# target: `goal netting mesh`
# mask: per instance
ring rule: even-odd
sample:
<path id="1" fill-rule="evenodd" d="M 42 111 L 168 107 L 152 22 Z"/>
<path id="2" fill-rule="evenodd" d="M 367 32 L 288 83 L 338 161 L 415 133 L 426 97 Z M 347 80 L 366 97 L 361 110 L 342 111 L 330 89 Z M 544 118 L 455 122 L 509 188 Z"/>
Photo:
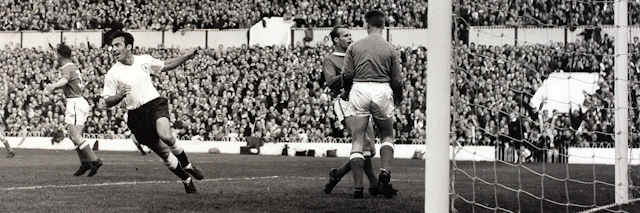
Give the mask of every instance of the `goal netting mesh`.
<path id="1" fill-rule="evenodd" d="M 640 150 L 639 120 L 640 108 L 640 28 L 629 19 L 628 54 L 615 55 L 615 38 L 617 27 L 613 23 L 613 1 L 561 1 L 555 6 L 572 10 L 610 13 L 611 20 L 602 21 L 603 25 L 581 24 L 580 19 L 593 14 L 569 14 L 565 23 L 552 21 L 551 18 L 513 11 L 529 11 L 522 5 L 510 5 L 500 1 L 454 1 L 455 21 L 452 79 L 452 118 L 450 143 L 452 147 L 451 200 L 451 212 L 569 212 L 588 211 L 633 212 L 616 203 L 616 138 L 623 134 L 628 135 L 628 154 L 620 157 L 628 171 L 624 178 L 629 184 L 621 187 L 628 189 L 629 202 L 637 201 L 639 196 Z M 614 61 L 617 56 L 628 57 L 628 80 L 616 76 Z M 536 24 L 541 27 L 480 27 L 483 20 L 505 19 L 504 24 Z M 628 111 L 628 130 L 615 131 L 616 109 Z M 629 16 L 637 16 L 640 4 L 635 1 L 629 3 Z M 616 94 L 614 86 L 621 83 L 629 84 L 625 94 Z M 628 106 L 617 106 L 615 98 L 628 97 Z M 540 2 L 534 1 L 532 7 L 536 8 Z"/>

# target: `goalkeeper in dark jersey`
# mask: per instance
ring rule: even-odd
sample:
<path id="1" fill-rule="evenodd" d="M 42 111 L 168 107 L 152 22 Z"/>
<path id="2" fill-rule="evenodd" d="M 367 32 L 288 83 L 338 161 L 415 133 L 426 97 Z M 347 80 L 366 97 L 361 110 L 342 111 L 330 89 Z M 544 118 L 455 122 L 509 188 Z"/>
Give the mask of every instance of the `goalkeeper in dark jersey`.
<path id="1" fill-rule="evenodd" d="M 334 109 L 339 121 L 344 124 L 344 111 L 350 102 L 341 98 L 341 93 L 343 86 L 341 74 L 345 51 L 352 42 L 351 33 L 348 27 L 344 26 L 335 26 L 330 33 L 330 38 L 333 43 L 334 52 L 324 58 L 322 63 L 323 67 L 323 74 L 326 80 L 327 85 L 331 90 L 331 95 L 334 99 Z M 370 185 L 369 191 L 372 196 L 377 196 L 381 189 L 380 184 L 373 170 L 371 159 L 375 154 L 375 135 L 373 127 L 373 122 L 370 122 L 366 132 L 366 141 L 363 153 L 365 159 L 364 164 L 364 170 L 369 179 Z M 344 175 L 351 171 L 350 161 L 348 159 L 340 168 L 331 168 L 329 175 L 329 180 L 325 186 L 324 191 L 328 195 Z M 349 127 L 345 125 L 348 131 L 350 132 Z"/>

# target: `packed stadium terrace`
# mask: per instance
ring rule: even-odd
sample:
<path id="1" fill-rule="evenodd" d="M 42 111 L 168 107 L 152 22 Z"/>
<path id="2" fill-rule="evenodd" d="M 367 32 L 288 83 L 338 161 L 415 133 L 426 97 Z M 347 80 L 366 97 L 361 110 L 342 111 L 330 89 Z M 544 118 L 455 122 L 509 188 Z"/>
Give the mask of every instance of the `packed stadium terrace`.
<path id="1" fill-rule="evenodd" d="M 155 84 L 162 95 L 170 100 L 171 122 L 181 138 L 199 135 L 204 140 L 219 140 L 231 134 L 264 138 L 270 140 L 281 138 L 343 138 L 345 133 L 342 125 L 336 121 L 332 101 L 324 85 L 321 73 L 321 58 L 330 52 L 330 47 L 316 48 L 273 46 L 262 47 L 250 46 L 205 49 L 184 65 L 168 72 L 158 73 L 154 77 Z M 0 51 L 0 87 L 3 91 L 0 100 L 2 124 L 6 132 L 16 132 L 23 126 L 30 126 L 32 131 L 39 131 L 51 136 L 62 129 L 64 110 L 61 91 L 52 94 L 42 94 L 43 86 L 58 79 L 58 73 L 54 50 L 11 48 Z M 86 133 L 121 134 L 128 132 L 123 116 L 126 111 L 118 107 L 105 109 L 100 97 L 104 75 L 115 61 L 105 48 L 85 48 L 76 48 L 75 56 L 87 83 L 84 96 L 93 108 L 86 125 Z M 399 47 L 404 63 L 403 71 L 406 76 L 406 101 L 397 111 L 397 131 L 402 140 L 417 138 L 424 134 L 425 116 L 425 106 L 424 97 L 426 50 L 421 48 L 415 50 Z M 136 49 L 133 54 L 147 54 L 163 59 L 178 55 L 179 49 Z"/>
<path id="2" fill-rule="evenodd" d="M 336 122 L 332 102 L 321 74 L 321 59 L 331 52 L 330 47 L 274 46 L 261 47 L 257 46 L 225 47 L 203 49 L 194 59 L 174 70 L 154 75 L 154 81 L 163 96 L 169 98 L 172 124 L 182 138 L 198 136 L 205 140 L 219 140 L 231 134 L 264 138 L 271 141 L 287 138 L 343 138 L 346 133 L 342 125 Z M 455 87 L 452 107 L 454 111 L 452 132 L 457 143 L 492 145 L 499 141 L 500 135 L 507 135 L 506 125 L 510 112 L 520 111 L 530 131 L 527 139 L 534 143 L 539 135 L 538 112 L 529 107 L 528 100 L 549 74 L 561 70 L 567 72 L 595 72 L 601 75 L 600 90 L 586 98 L 584 112 L 568 116 L 560 115 L 553 122 L 554 135 L 571 132 L 573 144 L 578 145 L 587 142 L 612 142 L 613 124 L 612 100 L 613 96 L 613 39 L 605 35 L 601 40 L 577 41 L 569 44 L 502 46 L 456 45 L 458 73 L 452 81 Z M 62 130 L 64 106 L 61 91 L 52 95 L 42 94 L 43 85 L 57 79 L 55 55 L 51 49 L 31 48 L 27 49 L 6 46 L 0 53 L 0 87 L 7 96 L 0 96 L 0 115 L 5 132 L 18 131 L 23 125 L 50 136 Z M 405 100 L 396 111 L 396 131 L 400 142 L 409 143 L 425 135 L 426 47 L 414 48 L 396 47 L 402 58 L 402 71 L 405 78 Z M 76 58 L 88 83 L 84 95 L 93 107 L 87 123 L 87 133 L 108 134 L 122 134 L 127 132 L 123 108 L 104 109 L 100 96 L 103 76 L 115 61 L 104 48 L 94 48 L 81 44 L 75 49 Z M 630 93 L 632 129 L 640 128 L 638 113 L 640 84 L 630 83 Z M 135 49 L 135 54 L 149 54 L 162 60 L 180 54 L 180 49 L 143 49 Z M 630 56 L 631 82 L 640 82 L 640 58 L 636 53 Z M 640 52 L 640 41 L 634 37 L 630 52 Z M 632 136 L 634 144 L 640 138 Z"/>
<path id="3" fill-rule="evenodd" d="M 0 10 L 0 30 L 10 31 L 15 30 L 77 30 L 114 28 L 163 30 L 248 28 L 265 17 L 279 16 L 295 21 L 298 27 L 330 27 L 339 24 L 362 27 L 364 11 L 374 8 L 381 8 L 388 16 L 388 26 L 397 27 L 427 27 L 427 1 L 419 0 L 369 0 L 347 1 L 315 0 L 287 0 L 269 1 L 265 0 L 203 1 L 118 0 L 114 1 L 92 0 L 64 0 L 12 1 L 0 1 L 0 8 L 10 8 L 6 10 Z M 613 25 L 613 1 L 532 1 L 522 0 L 512 1 L 490 0 L 460 1 L 459 13 L 464 26 L 562 26 L 593 25 Z M 629 24 L 636 25 L 640 23 L 640 3 L 636 1 L 629 1 Z"/>
<path id="4" fill-rule="evenodd" d="M 457 142 L 463 144 L 480 144 L 491 145 L 504 140 L 509 141 L 507 125 L 510 113 L 517 112 L 524 118 L 523 126 L 530 130 L 524 136 L 530 145 L 539 145 L 539 139 L 542 134 L 550 133 L 556 136 L 563 135 L 571 141 L 569 145 L 583 146 L 613 142 L 614 122 L 613 88 L 614 76 L 614 39 L 605 34 L 603 39 L 578 40 L 565 46 L 562 42 L 550 45 L 492 46 L 458 45 L 457 61 L 459 73 L 454 80 L 456 88 L 453 101 L 461 104 L 455 106 L 455 123 L 453 130 Z M 540 112 L 529 105 L 529 100 L 551 72 L 594 72 L 600 74 L 599 89 L 593 94 L 585 94 L 584 109 L 574 109 L 567 115 L 556 114 L 555 112 Z M 640 127 L 638 117 L 640 102 L 640 68 L 639 64 L 640 41 L 638 37 L 634 37 L 630 46 L 629 68 L 630 106 L 630 129 L 634 134 Z M 639 145 L 640 139 L 636 133 L 629 137 L 634 148 Z M 540 122 L 544 113 L 555 114 L 557 118 Z"/>
<path id="5" fill-rule="evenodd" d="M 183 137 L 198 135 L 205 139 L 219 139 L 230 134 L 271 138 L 307 137 L 312 138 L 345 136 L 342 126 L 336 123 L 331 103 L 322 82 L 320 60 L 331 48 L 281 47 L 248 47 L 207 49 L 181 68 L 154 77 L 162 95 L 171 99 L 172 119 L 175 127 Z M 601 40 L 578 41 L 567 44 L 566 49 L 561 43 L 549 45 L 491 46 L 458 44 L 456 56 L 460 71 L 453 83 L 457 89 L 454 94 L 455 110 L 452 139 L 462 143 L 492 144 L 498 141 L 498 134 L 505 134 L 508 112 L 517 111 L 529 119 L 526 125 L 535 127 L 537 116 L 525 103 L 549 73 L 561 70 L 599 72 L 603 78 L 598 92 L 587 98 L 585 113 L 574 116 L 562 116 L 553 123 L 558 132 L 576 132 L 575 120 L 585 121 L 580 134 L 574 134 L 573 143 L 611 141 L 609 134 L 613 132 L 612 93 L 613 42 L 609 37 Z M 137 0 L 131 1 L 53 0 L 49 1 L 1 1 L 0 7 L 10 9 L 0 11 L 1 30 L 28 30 L 143 29 L 158 30 L 247 28 L 264 17 L 283 16 L 296 22 L 298 27 L 329 27 L 340 23 L 355 26 L 362 26 L 362 12 L 372 8 L 381 8 L 389 14 L 388 27 L 426 27 L 427 1 L 411 0 L 397 1 L 363 0 L 364 6 L 341 1 L 220 1 L 216 2 Z M 0 87 L 7 96 L 0 96 L 2 126 L 5 131 L 16 131 L 24 125 L 48 135 L 63 131 L 63 103 L 61 94 L 51 95 L 42 94 L 43 85 L 56 79 L 56 66 L 53 52 L 47 48 L 23 49 L 11 46 L 0 51 Z M 612 2 L 594 1 L 545 1 L 528 3 L 524 1 L 481 1 L 460 1 L 459 13 L 462 26 L 564 26 L 613 24 Z M 89 83 L 85 92 L 94 109 L 88 120 L 87 133 L 127 133 L 122 109 L 103 109 L 100 96 L 103 75 L 114 62 L 106 49 L 77 46 L 76 57 Z M 406 76 L 406 100 L 398 110 L 396 128 L 401 142 L 424 136 L 426 48 L 412 49 L 398 47 L 403 56 L 403 71 Z M 162 58 L 174 57 L 180 49 L 140 49 L 136 52 Z M 629 5 L 629 23 L 634 25 L 640 24 L 640 4 L 633 0 Z M 633 130 L 640 127 L 637 110 L 632 111 Z M 631 55 L 631 69 L 640 70 L 638 56 Z M 632 93 L 630 102 L 635 110 L 639 104 L 636 93 Z M 637 82 L 639 70 L 630 75 L 630 82 Z M 640 52 L 638 42 L 635 38 L 633 52 Z M 638 84 L 630 84 L 632 91 L 640 91 Z M 631 140 L 640 140 L 636 135 Z"/>
<path id="6" fill-rule="evenodd" d="M 426 20 L 427 2 L 420 0 L 401 0 L 397 1 L 381 0 L 338 1 L 324 0 L 311 0 L 280 0 L 276 1 L 258 0 L 192 1 L 128 0 L 105 1 L 101 0 L 53 0 L 47 1 L 39 0 L 37 1 L 0 1 L 0 8 L 10 8 L 0 11 L 0 19 L 2 30 L 75 30 L 116 28 L 164 30 L 195 29 L 215 29 L 248 28 L 266 17 L 278 16 L 295 21 L 299 27 L 330 27 L 340 23 L 355 26 L 362 26 L 364 22 L 363 13 L 371 8 L 382 8 L 389 16 L 389 26 L 408 27 L 426 27 Z M 362 2 L 365 6 L 360 6 L 358 2 Z"/>

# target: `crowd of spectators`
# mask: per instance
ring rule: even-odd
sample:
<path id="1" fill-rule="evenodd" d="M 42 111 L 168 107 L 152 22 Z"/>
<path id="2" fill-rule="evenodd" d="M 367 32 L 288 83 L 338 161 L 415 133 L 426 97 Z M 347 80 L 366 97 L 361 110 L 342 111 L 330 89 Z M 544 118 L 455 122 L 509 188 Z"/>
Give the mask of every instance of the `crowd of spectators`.
<path id="1" fill-rule="evenodd" d="M 169 99 L 170 119 L 176 132 L 182 138 L 196 136 L 204 140 L 218 140 L 232 135 L 258 137 L 271 141 L 291 139 L 344 138 L 346 133 L 341 123 L 336 121 L 332 101 L 328 94 L 321 72 L 321 59 L 332 51 L 329 46 L 318 47 L 288 46 L 244 46 L 238 47 L 221 47 L 204 49 L 192 59 L 174 70 L 153 75 L 154 82 L 162 96 Z M 0 119 L 4 131 L 13 132 L 26 125 L 33 131 L 39 131 L 49 135 L 63 130 L 64 103 L 61 91 L 50 94 L 43 94 L 43 86 L 58 79 L 57 63 L 54 52 L 48 48 L 19 48 L 7 46 L 0 53 L 0 107 Z M 86 84 L 84 96 L 92 107 L 86 125 L 86 133 L 108 134 L 124 134 L 128 132 L 124 119 L 126 110 L 119 107 L 105 109 L 101 96 L 104 75 L 115 61 L 105 48 L 93 48 L 83 44 L 75 48 L 74 57 L 81 70 Z M 403 72 L 405 79 L 405 100 L 397 110 L 397 134 L 402 141 L 423 137 L 425 121 L 426 48 L 421 47 L 416 49 L 397 47 L 402 56 Z M 135 48 L 134 54 L 149 54 L 161 60 L 179 55 L 180 49 Z"/>
<path id="2" fill-rule="evenodd" d="M 453 105 L 452 139 L 461 144 L 494 145 L 501 142 L 501 136 L 508 135 L 506 127 L 510 120 L 508 115 L 515 113 L 521 116 L 527 131 L 526 140 L 535 145 L 543 135 L 553 137 L 561 135 L 568 130 L 572 145 L 597 142 L 613 142 L 613 50 L 614 40 L 606 34 L 601 39 L 577 40 L 566 45 L 562 43 L 522 45 L 489 46 L 459 43 L 455 45 L 456 74 L 452 80 L 453 92 Z M 271 141 L 287 139 L 344 138 L 347 133 L 335 117 L 333 106 L 321 74 L 321 59 L 332 51 L 329 46 L 307 47 L 298 44 L 286 46 L 264 46 L 218 47 L 205 49 L 186 64 L 168 72 L 156 73 L 153 78 L 161 94 L 170 100 L 171 121 L 180 138 L 196 136 L 204 140 L 218 140 L 232 135 L 258 137 Z M 0 126 L 6 131 L 17 131 L 25 125 L 36 131 L 51 135 L 63 130 L 64 104 L 62 93 L 43 94 L 42 87 L 58 78 L 57 63 L 54 52 L 49 48 L 18 48 L 9 44 L 0 53 L 0 103 Z M 87 123 L 87 132 L 99 134 L 123 134 L 128 132 L 124 119 L 126 110 L 119 107 L 105 109 L 100 98 L 103 76 L 115 61 L 106 49 L 81 44 L 75 47 L 74 57 L 81 69 L 87 85 L 84 94 L 92 107 Z M 396 111 L 396 132 L 400 141 L 407 142 L 424 136 L 425 116 L 426 48 L 397 47 L 402 59 L 402 72 L 405 77 L 405 100 Z M 536 111 L 538 107 L 529 105 L 529 99 L 552 72 L 594 72 L 600 74 L 599 89 L 595 94 L 586 94 L 584 108 L 576 109 L 570 114 L 542 111 Z M 640 82 L 640 55 L 630 54 L 631 132 L 640 129 L 640 84 L 632 82 Z M 134 54 L 149 54 L 161 60 L 181 54 L 180 49 L 135 48 Z M 634 36 L 629 52 L 640 52 L 640 40 Z M 630 137 L 634 143 L 640 142 L 640 137 L 634 134 Z"/>
<path id="3" fill-rule="evenodd" d="M 213 1 L 190 1 L 128 0 L 105 1 L 101 0 L 77 0 L 17 1 L 5 0 L 0 2 L 0 8 L 8 8 L 0 11 L 0 30 L 39 30 L 43 31 L 54 30 L 78 30 L 116 28 L 121 27 L 129 29 L 171 30 L 176 31 L 182 29 L 221 29 L 248 28 L 260 21 L 265 17 L 283 17 L 288 20 L 295 21 L 298 27 L 330 27 L 340 24 L 345 24 L 353 26 L 362 26 L 364 22 L 364 12 L 372 8 L 382 8 L 388 16 L 388 26 L 401 27 L 426 27 L 426 17 L 427 5 L 426 1 L 416 0 L 365 0 L 351 1 L 307 0 L 295 1 L 287 0 L 269 1 L 265 0 Z"/>
<path id="4" fill-rule="evenodd" d="M 460 17 L 470 26 L 555 26 L 614 25 L 614 12 L 613 5 L 614 1 L 532 1 L 524 0 L 508 1 L 483 0 L 479 1 L 460 1 Z M 629 2 L 630 23 L 635 24 L 639 23 L 638 2 Z"/>
<path id="5" fill-rule="evenodd" d="M 573 145 L 594 142 L 611 142 L 613 138 L 613 38 L 596 34 L 587 38 L 568 43 L 491 46 L 455 43 L 456 74 L 452 80 L 453 90 L 452 140 L 462 144 L 491 144 L 502 143 L 501 136 L 508 135 L 509 116 L 514 113 L 523 118 L 528 144 L 543 147 L 540 137 L 555 137 L 567 134 Z M 221 47 L 205 49 L 193 59 L 176 69 L 155 75 L 154 80 L 161 94 L 170 100 L 171 120 L 176 131 L 182 137 L 196 136 L 206 140 L 217 140 L 232 135 L 257 137 L 273 140 L 288 138 L 343 138 L 346 132 L 335 116 L 321 73 L 321 59 L 332 51 L 330 47 L 280 46 L 244 46 L 238 47 Z M 143 29 L 159 30 L 247 28 L 264 17 L 281 16 L 294 21 L 298 27 L 327 27 L 346 23 L 352 26 L 363 26 L 363 11 L 379 7 L 388 14 L 387 26 L 410 27 L 426 27 L 427 1 L 409 0 L 364 0 L 353 3 L 324 0 L 278 1 L 251 0 L 214 2 L 141 0 L 113 1 L 91 0 L 52 0 L 48 1 L 0 1 L 0 7 L 9 8 L 0 12 L 1 30 L 26 30 Z M 20 48 L 16 45 L 7 45 L 0 53 L 0 127 L 6 131 L 17 131 L 22 125 L 51 136 L 63 130 L 64 105 L 62 93 L 42 94 L 44 85 L 57 79 L 57 65 L 54 52 L 49 48 Z M 458 9 L 462 31 L 469 26 L 597 26 L 613 24 L 613 2 L 601 1 L 502 1 L 483 0 L 479 1 L 460 1 Z M 85 95 L 93 109 L 87 121 L 87 133 L 122 134 L 128 132 L 124 119 L 126 110 L 119 108 L 104 109 L 100 96 L 103 76 L 115 61 L 106 49 L 80 44 L 73 53 L 87 83 Z M 426 48 L 396 47 L 402 57 L 406 100 L 397 108 L 395 128 L 400 141 L 423 138 L 425 121 Z M 528 104 L 531 97 L 552 72 L 595 72 L 600 74 L 599 89 L 595 94 L 586 94 L 585 106 L 568 114 L 540 111 Z M 640 83 L 640 58 L 637 54 L 630 54 L 631 132 L 640 129 Z M 177 55 L 183 50 L 168 48 L 135 49 L 135 54 L 148 54 L 163 60 Z M 640 3 L 633 1 L 629 3 L 629 24 L 640 24 Z M 632 53 L 640 52 L 640 41 L 635 36 L 630 47 Z M 640 136 L 634 134 L 630 137 L 635 144 L 640 144 Z"/>
<path id="6" fill-rule="evenodd" d="M 295 21 L 298 27 L 329 27 L 342 24 L 358 27 L 364 25 L 363 12 L 373 8 L 381 8 L 387 15 L 387 26 L 425 28 L 427 24 L 427 1 L 413 0 L 364 0 L 352 1 L 306 0 L 294 1 L 288 0 L 268 1 L 264 0 L 216 1 L 197 1 L 121 0 L 112 1 L 94 0 L 5 1 L 0 1 L 0 8 L 8 8 L 0 12 L 1 30 L 77 30 L 115 28 L 160 30 L 248 28 L 266 17 L 276 16 Z M 456 2 L 461 30 L 469 26 L 590 26 L 614 25 L 613 1 L 537 1 L 519 0 L 515 1 L 493 0 Z M 640 24 L 640 3 L 636 1 L 628 1 L 629 24 L 634 25 Z"/>
<path id="7" fill-rule="evenodd" d="M 580 40 L 564 45 L 563 43 L 519 45 L 489 46 L 471 44 L 467 45 L 459 44 L 456 49 L 457 75 L 453 78 L 455 86 L 453 101 L 459 104 L 453 105 L 452 143 L 468 144 L 501 145 L 509 143 L 513 146 L 514 140 L 508 137 L 509 133 L 507 126 L 513 120 L 509 116 L 513 114 L 522 119 L 524 146 L 531 149 L 565 146 L 586 146 L 590 144 L 613 144 L 614 136 L 614 39 L 605 34 L 602 38 L 593 38 L 586 40 Z M 556 111 L 538 111 L 541 106 L 530 106 L 530 99 L 543 82 L 552 72 L 590 72 L 599 74 L 598 89 L 594 94 L 589 94 L 584 91 L 585 101 L 578 109 L 571 109 L 571 113 L 560 113 Z M 640 39 L 634 37 L 629 47 L 629 64 L 630 130 L 630 143 L 635 147 L 640 146 L 640 138 L 637 132 L 640 128 L 639 114 L 640 104 L 640 54 Z M 548 101 L 564 101 L 562 100 L 545 100 L 542 104 Z M 563 140 L 566 144 L 557 144 Z"/>

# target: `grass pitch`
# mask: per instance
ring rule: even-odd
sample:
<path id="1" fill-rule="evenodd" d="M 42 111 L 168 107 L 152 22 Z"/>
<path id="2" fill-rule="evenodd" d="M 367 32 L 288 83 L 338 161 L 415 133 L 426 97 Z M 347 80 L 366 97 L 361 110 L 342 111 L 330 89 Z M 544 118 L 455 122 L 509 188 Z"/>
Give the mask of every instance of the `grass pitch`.
<path id="1" fill-rule="evenodd" d="M 382 196 L 372 197 L 366 191 L 364 200 L 352 200 L 352 174 L 347 174 L 329 196 L 322 192 L 330 168 L 340 166 L 348 158 L 328 158 L 188 153 L 190 160 L 205 173 L 205 180 L 195 181 L 199 194 L 187 195 L 178 179 L 166 168 L 155 154 L 142 156 L 137 152 L 119 152 L 99 151 L 95 152 L 105 162 L 95 177 L 75 177 L 71 174 L 80 166 L 74 150 L 51 150 L 17 149 L 16 158 L 0 158 L 0 212 L 253 212 L 410 212 L 424 212 L 424 183 L 424 160 L 396 159 L 393 163 L 393 185 L 400 190 L 397 197 L 388 200 Z M 470 204 L 457 197 L 454 201 L 455 212 L 577 212 L 592 208 L 594 201 L 598 206 L 615 203 L 613 186 L 594 182 L 594 174 L 598 181 L 613 183 L 615 178 L 613 165 L 525 164 L 527 168 L 491 162 L 456 162 L 454 188 L 456 194 L 470 200 L 475 196 L 475 202 L 484 206 L 504 208 L 497 211 Z M 640 207 L 637 203 L 609 208 L 598 212 L 640 212 Z M 637 185 L 640 179 L 634 175 L 639 170 L 637 165 L 630 168 L 630 179 Z M 541 196 L 543 189 L 546 200 L 541 201 L 529 195 Z M 374 158 L 374 168 L 379 168 L 380 159 Z M 483 183 L 480 179 L 490 183 L 499 182 L 502 186 Z M 504 187 L 521 189 L 524 191 L 512 191 Z M 574 181 L 563 181 L 567 176 Z M 631 197 L 640 197 L 635 191 Z M 365 177 L 365 188 L 369 184 Z M 545 173 L 544 177 L 535 173 Z M 478 178 L 468 178 L 467 174 Z"/>
<path id="2" fill-rule="evenodd" d="M 99 151 L 95 152 L 105 163 L 94 177 L 81 176 L 76 178 L 72 175 L 79 166 L 76 153 L 72 150 L 45 150 L 17 149 L 17 156 L 11 159 L 0 158 L 0 212 L 268 212 L 424 212 L 424 160 L 395 159 L 392 180 L 395 188 L 401 190 L 395 198 L 387 199 L 382 196 L 372 197 L 365 191 L 365 199 L 359 200 L 352 199 L 352 174 L 347 174 L 330 195 L 322 193 L 330 168 L 340 166 L 348 158 L 329 158 L 212 154 L 188 153 L 190 160 L 205 173 L 205 179 L 195 182 L 199 194 L 186 194 L 182 184 L 163 164 L 155 154 L 141 155 L 137 152 L 119 152 Z M 380 159 L 374 158 L 374 168 L 379 168 Z M 365 188 L 369 185 L 365 176 Z"/>

